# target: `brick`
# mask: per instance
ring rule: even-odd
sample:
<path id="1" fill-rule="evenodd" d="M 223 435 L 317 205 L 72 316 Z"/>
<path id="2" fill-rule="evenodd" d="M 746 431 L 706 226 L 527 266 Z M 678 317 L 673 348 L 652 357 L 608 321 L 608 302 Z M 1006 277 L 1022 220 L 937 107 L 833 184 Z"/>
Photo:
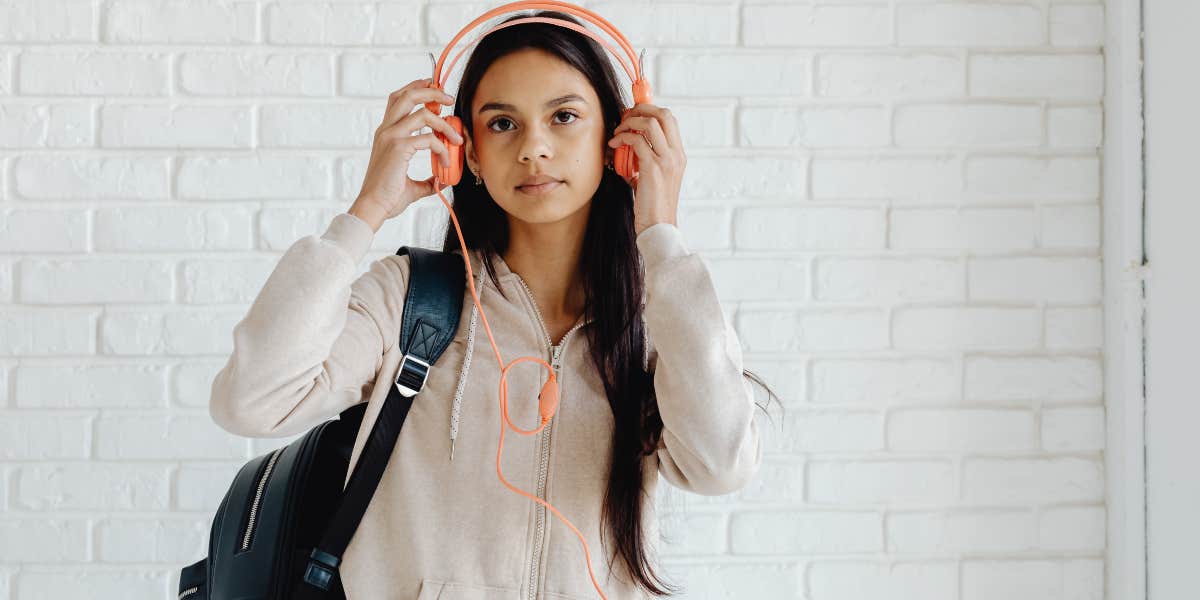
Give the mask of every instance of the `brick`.
<path id="1" fill-rule="evenodd" d="M 806 185 L 804 163 L 801 159 L 782 157 L 750 157 L 731 156 L 727 157 L 689 157 L 680 192 L 682 198 L 728 199 L 733 198 L 761 198 L 779 202 L 784 202 L 802 197 Z"/>
<path id="2" fill-rule="evenodd" d="M 865 511 L 843 511 L 831 512 L 811 510 L 798 511 L 738 511 L 730 520 L 731 552 L 738 555 L 819 554 L 851 554 L 883 551 L 881 517 L 877 513 Z"/>
<path id="3" fill-rule="evenodd" d="M 0 356 L 40 356 L 66 354 L 93 354 L 94 320 L 91 311 L 81 310 L 52 310 L 40 308 L 22 310 L 12 309 L 0 313 Z"/>
<path id="4" fill-rule="evenodd" d="M 804 463 L 792 458 L 764 458 L 757 474 L 740 492 L 738 499 L 745 502 L 775 502 L 786 503 L 799 501 L 805 497 Z"/>
<path id="5" fill-rule="evenodd" d="M 799 300 L 805 298 L 807 275 L 806 260 L 768 259 L 715 258 L 705 261 L 711 277 L 722 301 L 757 300 L 785 301 L 789 299 Z"/>
<path id="6" fill-rule="evenodd" d="M 893 311 L 892 340 L 894 347 L 907 350 L 936 349 L 975 350 L 1017 350 L 1035 348 L 1040 339 L 1041 325 L 1038 310 L 1029 308 L 984 307 L 902 307 Z"/>
<path id="7" fill-rule="evenodd" d="M 975 505 L 1001 506 L 1008 505 L 1035 505 L 1074 502 L 1101 502 L 1104 497 L 1104 465 L 1102 460 L 1067 457 L 1051 458 L 968 458 L 963 461 L 963 490 L 965 503 Z"/>
<path id="8" fill-rule="evenodd" d="M 160 465 L 90 462 L 53 465 L 34 465 L 22 467 L 18 472 L 15 502 L 19 508 L 37 511 L 78 510 L 133 511 L 166 510 L 168 506 L 169 488 L 168 468 Z"/>
<path id="9" fill-rule="evenodd" d="M 972 258 L 967 261 L 968 298 L 973 301 L 1021 302 L 1100 303 L 1102 299 L 1101 264 L 1098 257 L 1003 257 L 999 258 Z"/>
<path id="10" fill-rule="evenodd" d="M 1105 25 L 1105 6 L 1102 2 L 1094 4 L 1057 4 L 1050 6 L 1049 20 L 1050 24 L 1050 44 L 1057 47 L 1099 47 L 1104 45 Z"/>
<path id="11" fill-rule="evenodd" d="M 884 348 L 887 344 L 887 331 L 886 316 L 880 310 L 862 309 L 846 309 L 787 311 L 774 310 L 742 309 L 738 314 L 736 325 L 743 350 L 750 352 L 779 352 L 845 350 L 866 350 Z"/>
<path id="12" fill-rule="evenodd" d="M 890 144 L 890 124 L 887 109 L 879 106 L 803 106 L 799 107 L 746 107 L 739 112 L 739 145 L 754 147 L 846 148 L 878 147 Z"/>
<path id="13" fill-rule="evenodd" d="M 892 359 L 868 359 L 850 358 L 846 359 L 824 358 L 813 360 L 811 368 L 811 401 L 816 403 L 881 405 L 891 403 L 924 402 L 943 402 L 957 399 L 959 395 L 959 368 L 954 361 L 946 359 L 911 357 Z"/>
<path id="14" fill-rule="evenodd" d="M 896 107 L 893 126 L 896 146 L 910 148 L 986 147 L 1020 148 L 1042 146 L 1042 107 L 1031 104 L 974 104 L 942 104 L 904 105 Z"/>
<path id="15" fill-rule="evenodd" d="M 1106 511 L 1104 506 L 1066 506 L 1048 508 L 1040 511 L 1036 533 L 1037 547 L 1043 550 L 1057 552 L 1078 552 L 1103 553 L 1106 548 Z"/>
<path id="16" fill-rule="evenodd" d="M 1011 251 L 1033 249 L 1039 227 L 1034 209 L 1021 207 L 1007 208 L 895 208 L 890 211 L 891 221 L 889 247 L 896 250 L 923 250 L 934 249 L 992 251 Z"/>
<path id="17" fill-rule="evenodd" d="M 810 564 L 808 578 L 808 588 L 815 598 L 858 597 L 917 597 L 930 600 L 957 600 L 957 569 L 954 561 L 908 561 L 904 562 L 832 561 L 817 560 Z"/>
<path id="18" fill-rule="evenodd" d="M 115 460 L 128 459 L 229 459 L 246 457 L 247 441 L 220 429 L 207 414 L 177 414 L 110 414 L 99 417 L 96 428 L 98 454 L 100 458 Z"/>
<path id="19" fill-rule="evenodd" d="M 981 198 L 991 200 L 1020 199 L 1095 199 L 1099 197 L 1100 173 L 1099 160 L 1093 157 L 973 156 L 966 160 L 966 190 Z"/>
<path id="20" fill-rule="evenodd" d="M 841 54 L 834 52 L 820 55 L 816 58 L 814 95 L 824 97 L 860 98 L 878 101 L 882 98 L 903 98 L 940 97 L 964 94 L 966 89 L 962 59 L 956 53 L 907 53 L 903 54 L 865 53 Z"/>
<path id="21" fill-rule="evenodd" d="M 146 572 L 138 567 L 124 570 L 107 567 L 60 568 L 40 566 L 23 568 L 17 582 L 18 598 L 160 598 L 167 587 L 174 591 L 178 578 L 178 573 Z"/>
<path id="22" fill-rule="evenodd" d="M 77 209 L 48 209 L 14 208 L 3 211 L 3 217 L 0 221 L 0 251 L 16 254 L 49 253 L 82 253 L 87 251 L 87 241 L 88 221 L 86 211 Z"/>
<path id="23" fill-rule="evenodd" d="M 902 46 L 999 47 L 1022 47 L 1043 45 L 1046 37 L 1044 12 L 1036 6 L 1027 4 L 972 3 L 940 2 L 928 4 L 901 4 L 896 7 L 897 43 Z"/>
<path id="24" fill-rule="evenodd" d="M 1073 452 L 1102 451 L 1105 447 L 1105 436 L 1106 432 L 1105 411 L 1103 406 L 1070 407 L 1048 408 L 1043 411 L 1041 427 L 1041 445 L 1047 452 Z"/>
<path id="25" fill-rule="evenodd" d="M 1065 356 L 1043 357 L 979 357 L 968 357 L 965 364 L 964 387 L 966 399 L 974 401 L 1000 401 L 1019 400 L 1062 401 L 1095 400 L 1100 398 L 1103 392 L 1103 371 L 1101 362 L 1098 358 Z"/>
<path id="26" fill-rule="evenodd" d="M 812 162 L 812 194 L 815 199 L 887 199 L 903 202 L 921 202 L 942 201 L 960 197 L 962 188 L 962 168 L 959 159 L 950 156 L 854 158 L 815 158 Z"/>
<path id="27" fill-rule="evenodd" d="M 883 429 L 883 416 L 875 412 L 843 410 L 799 411 L 793 408 L 781 422 L 779 435 L 773 431 L 764 434 L 763 448 L 764 454 L 793 454 L 817 452 L 842 452 L 865 453 L 878 452 L 884 450 Z"/>
<path id="28" fill-rule="evenodd" d="M 659 95 L 705 97 L 752 96 L 757 97 L 792 96 L 807 96 L 812 93 L 808 82 L 811 67 L 809 56 L 796 52 L 781 53 L 741 52 L 732 51 L 727 53 L 700 53 L 664 52 L 658 57 L 656 72 L 663 74 L 655 80 L 655 93 Z"/>
<path id="29" fill-rule="evenodd" d="M 148 408 L 165 406 L 166 394 L 166 367 L 162 365 L 142 364 L 77 364 L 63 365 L 31 363 L 17 366 L 15 372 L 15 399 L 19 408 L 60 408 L 79 409 L 102 408 Z"/>
<path id="30" fill-rule="evenodd" d="M 817 504 L 862 506 L 870 505 L 902 506 L 916 504 L 951 503 L 957 495 L 954 466 L 948 461 L 921 460 L 851 461 L 822 461 L 810 462 L 808 473 L 808 501 Z"/>
<path id="31" fill-rule="evenodd" d="M 131 310 L 110 310 L 100 319 L 98 344 L 101 353 L 108 355 L 143 356 L 189 356 L 199 354 L 227 354 L 232 351 L 232 327 L 245 316 L 245 310 L 211 311 L 199 310 L 183 311 Z"/>
<path id="32" fill-rule="evenodd" d="M 213 250 L 253 250 L 253 216 L 249 207 L 162 207 L 96 209 L 93 214 L 93 243 L 96 250 L 108 252 L 198 251 Z"/>
<path id="33" fill-rule="evenodd" d="M 1084 148 L 1091 149 L 1100 148 L 1103 143 L 1103 114 L 1101 105 L 1090 105 L 1086 106 L 1052 106 L 1047 109 L 1047 138 L 1049 146 L 1057 148 Z"/>
<path id="34" fill-rule="evenodd" d="M 170 149 L 193 148 L 250 148 L 253 144 L 253 130 L 251 109 L 243 106 L 195 105 L 157 105 L 121 104 L 100 107 L 100 145 L 107 148 L 165 148 Z"/>
<path id="35" fill-rule="evenodd" d="M 0 148 L 79 148 L 97 145 L 92 132 L 95 128 L 91 107 L 85 103 L 46 102 L 28 104 L 6 103 L 5 110 L 0 116 Z M 7 86 L 7 78 L 4 69 L 0 67 L 0 90 Z M 0 54 L 0 64 L 4 63 L 4 58 Z"/>
<path id="36" fill-rule="evenodd" d="M 0 460 L 28 460 L 85 458 L 89 456 L 91 447 L 91 426 L 92 417 L 88 415 L 53 413 L 42 411 L 2 411 L 0 415 L 0 440 L 5 441 L 0 446 Z"/>
<path id="37" fill-rule="evenodd" d="M 1039 230 L 1040 246 L 1044 248 L 1087 249 L 1099 250 L 1101 244 L 1102 218 L 1100 204 L 1089 204 L 1085 205 L 1055 206 L 1043 206 L 1040 210 Z"/>
<path id="38" fill-rule="evenodd" d="M 663 565 L 671 580 L 681 586 L 689 598 L 701 594 L 705 597 L 724 599 L 742 598 L 748 594 L 758 598 L 787 599 L 800 598 L 798 590 L 803 589 L 803 569 L 799 564 L 774 560 L 757 563 L 706 562 L 701 563 L 691 560 L 685 563 L 673 563 L 671 558 L 663 558 Z"/>
<path id="39" fill-rule="evenodd" d="M 27 155 L 16 158 L 11 165 L 12 189 L 17 197 L 32 200 L 85 200 L 89 202 L 100 200 L 161 200 L 169 194 L 168 159 L 159 157 L 138 157 L 66 155 Z"/>
<path id="40" fill-rule="evenodd" d="M 183 158 L 178 162 L 177 183 L 178 197 L 183 199 L 242 200 L 283 200 L 294 201 L 323 200 L 329 197 L 331 189 L 332 166 L 328 160 L 315 156 L 239 156 Z"/>
<path id="41" fill-rule="evenodd" d="M 180 467 L 176 476 L 173 496 L 176 502 L 172 508 L 182 510 L 201 511 L 207 513 L 214 513 L 244 462 L 225 462 L 218 464 L 185 464 Z"/>
<path id="42" fill-rule="evenodd" d="M 285 4 L 272 4 L 264 8 L 266 41 L 274 45 L 326 45 L 331 46 L 368 44 L 373 43 L 377 26 L 379 5 L 361 3 L 294 2 Z M 407 44 L 419 43 L 419 22 L 415 17 L 401 22 L 406 24 Z"/>
<path id="43" fill-rule="evenodd" d="M 396 54 L 367 53 L 349 51 L 339 54 L 336 59 L 339 78 L 336 84 L 340 96 L 372 98 L 374 102 L 371 106 L 382 112 L 388 103 L 388 96 L 413 80 L 432 76 L 430 59 L 425 55 L 417 52 Z M 408 4 L 399 3 L 389 6 L 393 10 L 412 10 Z M 397 80 L 397 73 L 413 73 L 409 80 Z M 433 12 L 441 10 L 444 6 L 430 5 L 427 10 Z M 454 94 L 455 90 L 449 89 L 448 93 Z M 448 108 L 442 114 L 449 114 Z M 464 26 L 469 20 L 461 22 Z"/>
<path id="44" fill-rule="evenodd" d="M 979 54 L 969 58 L 969 91 L 972 96 L 1060 99 L 1099 101 L 1103 98 L 1104 79 L 1103 58 L 1100 54 L 1063 54 L 1041 55 Z"/>
<path id="45" fill-rule="evenodd" d="M 659 552 L 661 556 L 687 556 L 720 555 L 725 553 L 727 544 L 727 515 L 717 512 L 701 512 L 694 509 L 682 513 L 662 512 L 658 513 L 660 535 L 665 541 L 659 544 Z"/>
<path id="46" fill-rule="evenodd" d="M 785 251 L 793 250 L 862 249 L 879 249 L 885 245 L 885 214 L 878 208 L 834 207 L 823 208 L 761 207 L 738 208 L 734 214 L 733 231 L 735 247 L 739 249 Z"/>
<path id="47" fill-rule="evenodd" d="M 1098 306 L 1090 307 L 1074 307 L 1046 308 L 1045 341 L 1047 348 L 1062 349 L 1075 349 L 1100 350 L 1103 346 L 1104 325 L 1102 308 Z"/>
<path id="48" fill-rule="evenodd" d="M 173 282 L 172 265 L 162 260 L 88 258 L 77 260 L 57 259 L 53 260 L 27 259 L 20 263 L 19 298 L 23 303 L 47 305 L 58 304 L 170 302 L 173 298 Z"/>
<path id="49" fill-rule="evenodd" d="M 88 544 L 88 525 L 86 519 L 46 518 L 9 518 L 0 519 L 0 563 L 64 563 L 89 561 L 90 555 Z"/>
<path id="50" fill-rule="evenodd" d="M 892 552 L 903 554 L 1014 553 L 1028 551 L 1034 547 L 1035 531 L 1035 516 L 1030 510 L 950 510 L 939 512 L 909 512 L 889 514 L 886 523 L 888 547 Z"/>
<path id="51" fill-rule="evenodd" d="M 39 0 L 7 0 L 0 8 L 0 42 L 25 44 L 41 42 L 58 43 L 95 41 L 94 29 L 99 18 L 98 6 L 89 0 L 61 0 L 54 2 L 46 2 Z"/>
<path id="52" fill-rule="evenodd" d="M 815 278 L 814 297 L 819 300 L 877 303 L 887 303 L 962 300 L 964 285 L 963 269 L 957 260 L 910 258 L 872 258 L 831 257 L 818 259 L 815 264 Z"/>
<path id="53" fill-rule="evenodd" d="M 841 46 L 888 46 L 892 40 L 892 27 L 891 10 L 887 2 L 866 2 L 847 5 L 810 3 L 766 4 L 749 4 L 742 7 L 742 40 L 746 46 L 816 46 L 820 47 Z"/>
<path id="54" fill-rule="evenodd" d="M 1021 598 L 1025 600 L 1055 600 L 1066 598 L 1077 600 L 1101 600 L 1104 596 L 1104 559 L 1048 559 L 1000 560 L 966 559 L 961 566 L 961 600 L 1001 600 L 1005 598 Z"/>
<path id="55" fill-rule="evenodd" d="M 887 447 L 890 452 L 909 453 L 960 454 L 1029 451 L 1037 449 L 1038 445 L 1035 433 L 1035 416 L 1032 411 L 976 408 L 943 408 L 915 409 L 890 411 L 887 426 Z"/>
<path id="56" fill-rule="evenodd" d="M 691 46 L 707 48 L 714 46 L 732 46 L 738 44 L 738 5 L 726 2 L 702 3 L 673 1 L 648 3 L 627 1 L 623 2 L 588 2 L 588 9 L 606 17 L 618 30 L 630 40 L 637 40 L 634 48 L 668 46 Z"/>
<path id="57" fill-rule="evenodd" d="M 334 60 L 328 54 L 299 52 L 293 53 L 241 50 L 214 52 L 181 52 L 177 59 L 177 71 L 178 91 L 189 95 L 206 96 L 270 96 L 327 97 L 334 94 Z"/>
<path id="58" fill-rule="evenodd" d="M 384 113 L 384 107 L 337 104 L 318 104 L 307 103 L 294 105 L 276 104 L 266 104 L 259 108 L 260 148 L 334 148 L 355 149 L 372 146 L 376 129 L 380 126 Z"/>
<path id="59" fill-rule="evenodd" d="M 114 96 L 167 96 L 170 92 L 170 54 L 163 52 L 149 53 L 138 51 L 101 50 L 89 49 L 85 51 L 55 50 L 36 50 L 23 52 L 18 57 L 18 91 L 26 95 L 91 95 Z"/>
<path id="60" fill-rule="evenodd" d="M 103 561 L 117 563 L 150 563 L 167 564 L 182 563 L 189 564 L 207 553 L 207 540 L 211 523 L 196 519 L 122 519 L 112 518 L 99 521 L 94 528 L 98 558 Z"/>

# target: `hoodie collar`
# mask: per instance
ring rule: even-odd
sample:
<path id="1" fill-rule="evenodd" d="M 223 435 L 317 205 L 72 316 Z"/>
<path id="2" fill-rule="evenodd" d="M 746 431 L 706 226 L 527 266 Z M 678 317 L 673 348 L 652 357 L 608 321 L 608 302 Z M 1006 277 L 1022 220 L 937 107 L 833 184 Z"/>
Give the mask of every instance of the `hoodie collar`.
<path id="1" fill-rule="evenodd" d="M 505 283 L 511 280 L 516 286 L 520 287 L 525 282 L 514 270 L 513 272 L 500 253 L 495 253 L 493 262 L 496 272 L 497 278 L 500 282 Z M 480 271 L 486 270 L 483 266 L 483 254 L 481 249 L 472 249 L 472 268 L 478 278 Z M 582 314 L 571 327 L 582 323 L 585 325 L 592 322 L 592 318 L 586 314 Z M 483 278 L 485 286 L 489 286 L 494 287 L 490 278 L 485 275 Z"/>

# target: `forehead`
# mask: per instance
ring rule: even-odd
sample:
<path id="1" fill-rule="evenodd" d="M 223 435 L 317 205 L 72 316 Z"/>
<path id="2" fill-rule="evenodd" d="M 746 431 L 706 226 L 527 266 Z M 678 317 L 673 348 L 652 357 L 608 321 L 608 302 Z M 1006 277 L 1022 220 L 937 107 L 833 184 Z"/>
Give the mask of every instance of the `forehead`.
<path id="1" fill-rule="evenodd" d="M 599 105 L 599 99 L 587 78 L 568 63 L 549 53 L 534 48 L 509 54 L 491 64 L 481 79 L 473 100 L 473 111 L 480 112 L 485 104 L 497 103 L 511 105 L 507 110 L 539 112 L 545 107 L 545 102 L 570 94 L 578 94 L 586 104 Z"/>

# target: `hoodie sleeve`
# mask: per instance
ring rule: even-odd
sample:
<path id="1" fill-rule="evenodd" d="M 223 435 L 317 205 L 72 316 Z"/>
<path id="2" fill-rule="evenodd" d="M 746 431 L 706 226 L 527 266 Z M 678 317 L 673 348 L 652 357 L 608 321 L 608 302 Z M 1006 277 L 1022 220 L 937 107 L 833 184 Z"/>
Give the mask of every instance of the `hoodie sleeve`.
<path id="1" fill-rule="evenodd" d="M 664 431 L 658 447 L 659 472 L 676 487 L 703 495 L 722 495 L 741 489 L 756 472 L 761 462 L 761 444 L 754 416 L 753 388 L 743 374 L 742 350 L 735 331 L 725 317 L 708 270 L 699 255 L 689 251 L 677 226 L 660 222 L 642 231 L 635 239 L 644 261 L 646 293 L 644 313 L 648 342 L 648 364 L 654 369 L 653 382 Z"/>
<path id="2" fill-rule="evenodd" d="M 233 351 L 211 386 L 210 413 L 215 422 L 228 432 L 251 437 L 285 437 L 304 431 L 364 400 L 382 366 L 384 351 L 398 341 L 399 323 L 407 287 L 409 256 L 387 256 L 371 263 L 367 271 L 357 278 L 357 265 L 370 247 L 375 231 L 365 222 L 350 213 L 338 213 L 322 234 L 302 237 L 285 251 L 246 314 L 233 329 Z"/>

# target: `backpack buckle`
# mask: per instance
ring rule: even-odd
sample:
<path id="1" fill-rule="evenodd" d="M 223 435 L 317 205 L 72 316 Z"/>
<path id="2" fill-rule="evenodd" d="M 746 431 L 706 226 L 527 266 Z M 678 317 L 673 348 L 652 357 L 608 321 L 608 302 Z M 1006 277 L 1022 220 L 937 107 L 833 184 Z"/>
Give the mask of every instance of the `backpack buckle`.
<path id="1" fill-rule="evenodd" d="M 421 391 L 427 379 L 430 368 L 430 364 L 410 353 L 405 355 L 401 362 L 395 384 L 399 392 L 406 397 L 412 397 Z"/>

